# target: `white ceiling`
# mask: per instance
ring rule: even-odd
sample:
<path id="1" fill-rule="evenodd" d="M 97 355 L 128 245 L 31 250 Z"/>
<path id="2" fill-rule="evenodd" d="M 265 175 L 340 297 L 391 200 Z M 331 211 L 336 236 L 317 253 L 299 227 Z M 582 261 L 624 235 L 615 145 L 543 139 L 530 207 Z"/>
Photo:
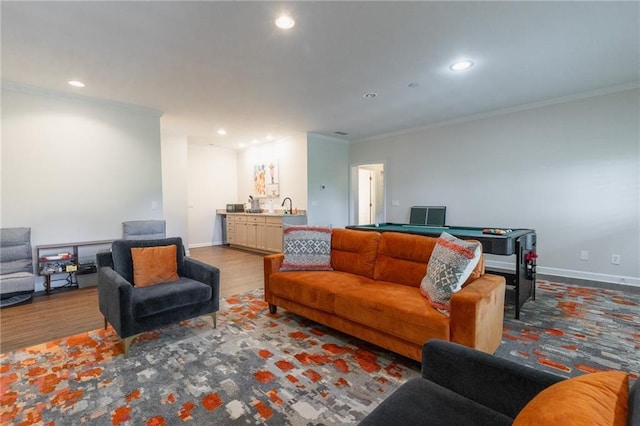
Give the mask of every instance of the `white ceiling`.
<path id="1" fill-rule="evenodd" d="M 63 92 L 74 93 L 162 110 L 162 128 L 190 136 L 190 140 L 232 147 L 271 134 L 278 139 L 294 132 L 313 132 L 333 136 L 336 130 L 349 133 L 344 139 L 357 140 L 488 112 L 611 87 L 640 84 L 640 2 L 251 2 L 1 2 L 2 80 Z M 285 9 L 296 19 L 296 26 L 288 32 L 275 28 L 273 19 Z M 476 66 L 464 73 L 452 73 L 447 67 L 458 58 L 471 58 Z M 73 78 L 87 83 L 84 89 L 71 88 L 66 82 Z M 215 131 L 223 126 L 229 133 L 221 138 Z M 375 99 L 362 98 L 367 91 L 379 94 Z"/>

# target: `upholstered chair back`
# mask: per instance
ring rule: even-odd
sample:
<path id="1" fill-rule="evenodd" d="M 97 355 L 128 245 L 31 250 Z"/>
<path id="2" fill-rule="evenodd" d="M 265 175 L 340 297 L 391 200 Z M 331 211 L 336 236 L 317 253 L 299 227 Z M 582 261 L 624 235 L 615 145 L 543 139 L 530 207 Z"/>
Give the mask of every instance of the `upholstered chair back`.
<path id="1" fill-rule="evenodd" d="M 4 275 L 21 272 L 33 273 L 33 264 L 32 260 L 33 256 L 30 239 L 31 229 L 26 227 L 20 227 L 18 228 L 4 228 L 0 229 L 0 274 Z"/>
<path id="2" fill-rule="evenodd" d="M 166 222 L 163 220 L 139 220 L 137 221 L 127 221 L 123 222 L 123 239 L 134 240 L 157 239 L 166 238 Z"/>
<path id="3" fill-rule="evenodd" d="M 131 248 L 176 245 L 177 249 L 176 252 L 177 258 L 178 276 L 184 276 L 184 249 L 181 237 L 175 237 L 173 238 L 147 240 L 117 240 L 113 242 L 111 255 L 113 260 L 113 269 L 126 280 L 131 283 L 134 283 L 133 274 L 133 264 Z"/>

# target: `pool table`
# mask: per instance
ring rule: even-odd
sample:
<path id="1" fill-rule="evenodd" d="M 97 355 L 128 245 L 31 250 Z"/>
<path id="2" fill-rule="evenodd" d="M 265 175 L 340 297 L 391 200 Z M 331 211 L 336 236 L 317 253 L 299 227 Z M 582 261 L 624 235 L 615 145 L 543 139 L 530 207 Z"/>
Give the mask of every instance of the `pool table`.
<path id="1" fill-rule="evenodd" d="M 521 306 L 531 297 L 535 301 L 536 257 L 536 231 L 531 229 L 514 229 L 503 235 L 488 234 L 483 232 L 486 228 L 459 226 L 445 226 L 441 227 L 435 226 L 402 224 L 396 223 L 380 223 L 367 225 L 349 226 L 345 228 L 359 230 L 383 232 L 398 232 L 437 237 L 444 231 L 461 239 L 473 239 L 481 242 L 484 253 L 505 256 L 515 255 L 515 271 L 508 272 L 487 268 L 490 272 L 505 276 L 509 290 L 514 290 L 515 319 L 519 319 Z"/>

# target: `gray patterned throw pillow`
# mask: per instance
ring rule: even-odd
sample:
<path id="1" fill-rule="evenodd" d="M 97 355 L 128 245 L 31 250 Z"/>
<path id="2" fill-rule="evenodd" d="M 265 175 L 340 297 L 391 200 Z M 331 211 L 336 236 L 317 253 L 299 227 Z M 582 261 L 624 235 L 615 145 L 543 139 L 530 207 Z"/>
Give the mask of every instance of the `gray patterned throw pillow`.
<path id="1" fill-rule="evenodd" d="M 279 271 L 322 270 L 332 270 L 331 263 L 331 238 L 332 232 L 331 228 L 326 227 L 308 226 L 288 226 L 283 229 L 284 239 L 284 260 Z"/>
<path id="2" fill-rule="evenodd" d="M 451 296 L 462 288 L 462 286 L 469 277 L 478 263 L 482 254 L 482 245 L 476 241 L 467 241 L 461 240 L 443 231 L 439 238 L 427 265 L 427 272 L 421 283 L 421 292 L 433 307 L 444 314 L 449 316 Z"/>

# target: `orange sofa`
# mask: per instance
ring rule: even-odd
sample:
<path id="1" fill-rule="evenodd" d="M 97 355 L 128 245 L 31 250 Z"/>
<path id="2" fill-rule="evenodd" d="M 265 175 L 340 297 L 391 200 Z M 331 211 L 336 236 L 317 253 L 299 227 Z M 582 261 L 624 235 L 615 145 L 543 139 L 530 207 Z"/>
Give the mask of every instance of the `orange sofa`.
<path id="1" fill-rule="evenodd" d="M 381 233 L 333 228 L 331 242 L 331 271 L 279 271 L 285 254 L 266 255 L 264 259 L 264 292 L 271 314 L 275 314 L 279 307 L 421 362 L 423 344 L 431 338 L 454 342 L 492 354 L 501 343 L 505 290 L 505 278 L 484 273 L 484 258 L 480 261 L 463 288 L 452 296 L 450 317 L 434 309 L 420 293 L 420 284 L 438 238 L 390 232 Z"/>

